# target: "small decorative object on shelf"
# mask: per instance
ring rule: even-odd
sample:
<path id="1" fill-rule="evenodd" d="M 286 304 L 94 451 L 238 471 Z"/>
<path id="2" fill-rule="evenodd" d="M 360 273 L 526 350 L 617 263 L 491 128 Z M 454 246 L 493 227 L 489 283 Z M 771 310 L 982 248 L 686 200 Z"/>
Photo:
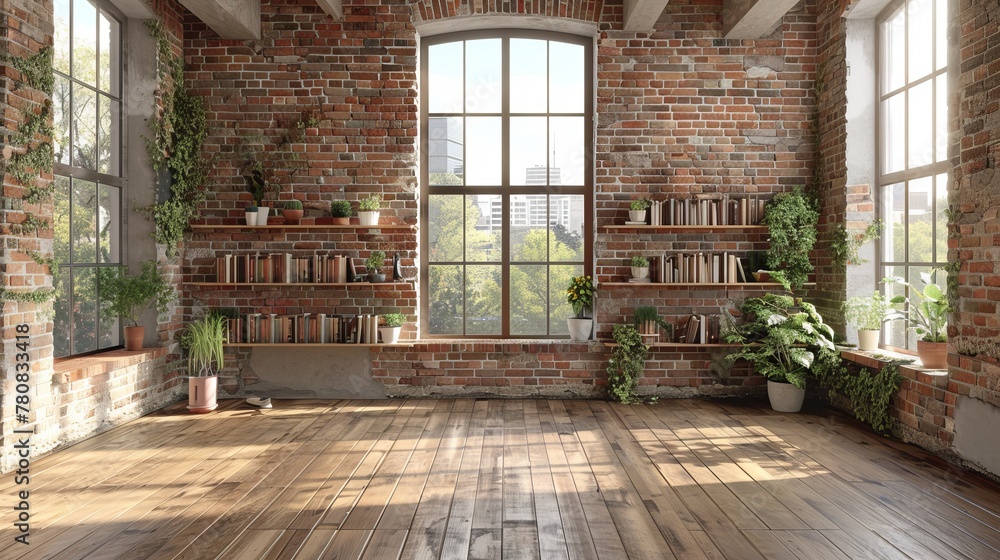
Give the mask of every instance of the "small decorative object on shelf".
<path id="1" fill-rule="evenodd" d="M 650 201 L 644 198 L 640 198 L 631 200 L 629 214 L 630 220 L 625 224 L 632 225 L 646 224 L 646 211 L 650 208 L 651 204 Z"/>
<path id="2" fill-rule="evenodd" d="M 874 291 L 872 295 L 851 297 L 843 306 L 846 321 L 857 329 L 858 337 L 858 349 L 862 351 L 873 351 L 878 349 L 879 338 L 883 323 L 888 319 L 890 314 L 898 316 L 891 304 L 880 292 Z"/>
<path id="3" fill-rule="evenodd" d="M 359 209 L 358 214 L 360 225 L 364 225 L 368 226 L 377 225 L 379 220 L 381 201 L 381 196 L 376 193 L 364 198 L 359 201 Z"/>
<path id="4" fill-rule="evenodd" d="M 382 315 L 382 326 L 378 329 L 384 344 L 394 344 L 398 343 L 402 325 L 405 324 L 406 316 L 400 313 L 390 313 Z"/>
<path id="5" fill-rule="evenodd" d="M 908 298 L 899 294 L 890 300 L 890 304 L 906 304 L 906 311 L 890 313 L 889 319 L 906 318 L 920 339 L 917 343 L 917 352 L 923 367 L 931 369 L 947 369 L 947 324 L 950 307 L 945 293 L 935 282 L 937 270 L 932 273 L 920 272 L 920 278 L 924 288 L 920 291 L 900 277 L 886 278 L 884 282 L 903 285 L 908 288 L 907 292 L 914 295 L 918 299 Z"/>
<path id="6" fill-rule="evenodd" d="M 350 202 L 345 200 L 335 200 L 331 202 L 331 214 L 333 217 L 333 224 L 338 225 L 350 225 L 350 218 L 353 212 L 353 210 Z"/>
<path id="7" fill-rule="evenodd" d="M 403 279 L 400 260 L 398 253 L 394 253 L 393 260 L 393 272 L 392 279 L 395 281 L 402 281 Z"/>
<path id="8" fill-rule="evenodd" d="M 298 224 L 304 213 L 302 201 L 296 200 L 285 201 L 282 211 L 282 215 L 286 224 Z"/>
<path id="9" fill-rule="evenodd" d="M 382 250 L 373 250 L 365 262 L 365 267 L 369 274 L 369 280 L 373 283 L 378 283 L 385 282 L 385 274 L 381 272 L 381 269 L 384 264 L 385 254 Z"/>
<path id="10" fill-rule="evenodd" d="M 650 282 L 649 273 L 649 260 L 641 256 L 633 256 L 631 259 L 631 278 L 630 282 Z"/>
<path id="11" fill-rule="evenodd" d="M 566 291 L 567 295 L 567 302 L 572 306 L 575 316 L 567 319 L 567 324 L 571 339 L 577 341 L 585 341 L 590 339 L 593 329 L 593 319 L 591 315 L 593 307 L 593 299 L 596 291 L 592 276 L 587 275 L 573 277 Z"/>
<path id="12" fill-rule="evenodd" d="M 245 207 L 245 224 L 248 226 L 255 226 L 257 221 L 258 207 L 253 205 Z"/>
<path id="13" fill-rule="evenodd" d="M 101 306 L 101 314 L 107 319 L 120 318 L 127 324 L 124 328 L 125 342 L 125 349 L 132 351 L 141 350 L 143 346 L 144 326 L 139 326 L 138 322 L 145 311 L 154 306 L 159 313 L 167 312 L 167 306 L 174 298 L 173 288 L 161 274 L 154 260 L 143 262 L 141 274 L 129 277 L 127 267 L 99 268 L 98 276 L 101 298 L 105 304 Z"/>

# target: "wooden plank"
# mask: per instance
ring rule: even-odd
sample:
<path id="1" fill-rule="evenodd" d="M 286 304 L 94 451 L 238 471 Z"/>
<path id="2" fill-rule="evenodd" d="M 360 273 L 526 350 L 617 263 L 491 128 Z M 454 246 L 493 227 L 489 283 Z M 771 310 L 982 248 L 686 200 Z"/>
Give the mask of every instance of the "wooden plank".
<path id="1" fill-rule="evenodd" d="M 798 557 L 789 550 L 776 535 L 775 532 L 767 530 L 744 530 L 743 534 L 763 556 L 769 560 L 797 560 Z"/>
<path id="2" fill-rule="evenodd" d="M 442 547 L 442 558 L 461 558 L 468 555 L 471 546 L 472 524 L 475 508 L 479 478 L 479 472 L 488 406 L 488 401 L 479 401 L 474 404 L 469 429 L 456 486 L 456 492 L 453 500 Z"/>
<path id="3" fill-rule="evenodd" d="M 372 536 L 362 557 L 363 560 L 391 560 L 399 558 L 402 548 L 407 536 L 408 531 L 404 529 L 377 529 L 372 532 Z"/>
<path id="4" fill-rule="evenodd" d="M 542 432 L 539 411 L 539 401 L 525 401 L 524 406 L 524 423 L 529 465 L 529 474 L 534 501 L 539 557 L 549 560 L 569 559 L 558 500 Z"/>
<path id="5" fill-rule="evenodd" d="M 361 558 L 365 548 L 371 537 L 373 532 L 372 530 L 350 530 L 340 529 L 336 533 L 329 545 L 321 557 L 324 560 L 357 560 Z"/>

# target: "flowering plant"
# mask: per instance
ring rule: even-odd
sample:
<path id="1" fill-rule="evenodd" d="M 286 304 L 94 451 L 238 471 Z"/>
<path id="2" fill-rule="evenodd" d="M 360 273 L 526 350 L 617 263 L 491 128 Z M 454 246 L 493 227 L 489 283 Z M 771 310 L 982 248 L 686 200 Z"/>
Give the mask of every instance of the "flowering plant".
<path id="1" fill-rule="evenodd" d="M 585 314 L 592 306 L 594 294 L 596 290 L 594 286 L 592 277 L 589 275 L 584 275 L 573 277 L 567 290 L 567 302 L 571 304 L 575 313 L 577 318 L 585 318 Z"/>

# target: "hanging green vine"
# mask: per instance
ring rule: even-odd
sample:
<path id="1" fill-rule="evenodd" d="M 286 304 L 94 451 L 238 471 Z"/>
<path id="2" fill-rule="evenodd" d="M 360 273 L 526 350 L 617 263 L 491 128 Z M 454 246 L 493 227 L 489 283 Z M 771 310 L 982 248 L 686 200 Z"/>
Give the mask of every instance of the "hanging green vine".
<path id="1" fill-rule="evenodd" d="M 4 287 L 0 287 L 0 300 L 21 303 L 30 303 L 38 305 L 45 304 L 55 297 L 55 290 L 50 288 L 43 288 L 32 291 L 23 292 L 10 290 Z"/>
<path id="2" fill-rule="evenodd" d="M 21 78 L 17 83 L 23 85 L 42 91 L 48 95 L 52 94 L 55 82 L 53 70 L 54 49 L 50 46 L 41 48 L 37 54 L 26 57 L 11 56 L 8 52 L 2 55 L 3 61 L 11 66 L 21 74 Z"/>
<path id="3" fill-rule="evenodd" d="M 628 404 L 643 402 L 637 393 L 638 379 L 643 375 L 644 363 L 649 349 L 643 342 L 637 329 L 631 325 L 613 325 L 613 336 L 617 345 L 612 351 L 606 370 L 608 374 L 608 391 L 611 398 L 620 402 Z"/>
<path id="4" fill-rule="evenodd" d="M 146 24 L 157 45 L 157 70 L 161 108 L 150 121 L 151 138 L 147 138 L 147 149 L 155 170 L 169 172 L 171 199 L 143 209 L 156 223 L 155 240 L 165 246 L 168 257 L 176 256 L 177 248 L 206 195 L 203 186 L 207 177 L 209 165 L 202 155 L 202 148 L 207 134 L 204 104 L 202 99 L 189 93 L 185 85 L 183 58 L 175 57 L 160 21 L 153 21 Z"/>
<path id="5" fill-rule="evenodd" d="M 884 224 L 879 218 L 867 225 L 864 231 L 858 232 L 850 232 L 843 223 L 838 225 L 832 230 L 829 251 L 837 271 L 846 272 L 847 265 L 855 265 L 864 263 L 869 261 L 860 257 L 859 250 L 864 244 L 879 238 Z"/>
<path id="6" fill-rule="evenodd" d="M 835 401 L 843 397 L 848 400 L 857 419 L 868 424 L 879 434 L 890 435 L 895 432 L 896 421 L 891 414 L 891 401 L 901 387 L 902 377 L 899 373 L 899 366 L 908 362 L 895 360 L 887 363 L 876 374 L 867 368 L 863 368 L 856 374 L 850 373 L 844 365 L 826 368 L 817 374 L 823 387 L 829 389 L 829 397 Z"/>

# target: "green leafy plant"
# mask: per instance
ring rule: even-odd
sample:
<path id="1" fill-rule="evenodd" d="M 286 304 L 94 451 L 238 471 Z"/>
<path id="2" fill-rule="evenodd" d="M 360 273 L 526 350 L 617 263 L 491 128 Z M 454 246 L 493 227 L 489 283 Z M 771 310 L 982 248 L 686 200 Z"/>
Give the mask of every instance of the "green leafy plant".
<path id="1" fill-rule="evenodd" d="M 224 344 L 227 340 L 227 320 L 223 315 L 209 314 L 187 326 L 185 338 L 187 342 L 189 354 L 188 358 L 189 376 L 211 376 L 220 369 L 224 363 Z"/>
<path id="2" fill-rule="evenodd" d="M 843 309 L 847 322 L 860 330 L 879 330 L 894 310 L 891 303 L 879 292 L 875 291 L 871 296 L 856 296 L 851 298 L 843 304 Z"/>
<path id="3" fill-rule="evenodd" d="M 631 267 L 636 268 L 644 268 L 649 266 L 649 261 L 645 257 L 639 256 L 633 256 L 631 259 Z"/>
<path id="4" fill-rule="evenodd" d="M 792 297 L 778 294 L 766 294 L 760 298 L 747 298 L 739 308 L 747 322 L 730 330 L 725 337 L 727 342 L 742 344 L 742 348 L 729 356 L 730 360 L 745 359 L 752 364 L 754 371 L 773 381 L 790 383 L 800 388 L 805 388 L 807 375 L 821 359 L 831 362 L 840 361 L 833 342 L 834 333 L 831 327 L 825 323 L 812 304 L 801 302 L 796 306 Z"/>
<path id="5" fill-rule="evenodd" d="M 265 171 L 262 163 L 254 158 L 245 163 L 245 172 L 243 176 L 246 183 L 246 191 L 252 196 L 256 206 L 260 207 L 264 205 L 265 198 L 278 192 L 277 184 L 267 180 Z"/>
<path id="6" fill-rule="evenodd" d="M 648 353 L 648 348 L 643 342 L 637 329 L 631 325 L 613 325 L 612 336 L 617 345 L 613 348 L 606 371 L 608 375 L 608 388 L 609 396 L 613 399 L 626 404 L 642 402 L 637 393 L 638 379 L 643 375 L 644 363 Z"/>
<path id="7" fill-rule="evenodd" d="M 631 200 L 630 205 L 630 210 L 635 211 L 639 211 L 648 209 L 651 205 L 651 202 L 647 199 L 641 198 Z"/>
<path id="8" fill-rule="evenodd" d="M 570 283 L 566 291 L 567 297 L 567 301 L 572 307 L 577 318 L 587 318 L 586 313 L 593 307 L 593 300 L 596 290 L 591 275 L 581 275 L 573 278 Z"/>
<path id="9" fill-rule="evenodd" d="M 654 324 L 658 327 L 663 329 L 669 333 L 672 332 L 672 326 L 664 321 L 660 316 L 657 308 L 653 306 L 637 306 L 633 313 L 633 322 L 635 326 L 641 328 L 642 325 L 647 323 Z M 642 333 L 645 334 L 654 334 L 652 333 Z"/>
<path id="10" fill-rule="evenodd" d="M 364 198 L 359 201 L 359 207 L 360 211 L 379 211 L 381 204 L 381 196 L 376 193 Z"/>
<path id="11" fill-rule="evenodd" d="M 245 209 L 246 212 L 257 212 L 258 210 L 258 206 L 250 205 L 251 206 L 246 206 Z"/>
<path id="12" fill-rule="evenodd" d="M 303 206 L 302 202 L 298 200 L 289 200 L 284 203 L 284 209 L 289 210 L 302 210 Z"/>
<path id="13" fill-rule="evenodd" d="M 384 264 L 385 254 L 382 250 L 373 250 L 365 261 L 365 266 L 368 272 L 374 274 L 378 273 Z"/>
<path id="14" fill-rule="evenodd" d="M 863 232 L 851 232 L 842 223 L 833 230 L 829 251 L 833 261 L 838 271 L 842 272 L 846 271 L 846 266 L 869 262 L 859 256 L 859 250 L 863 245 L 880 237 L 883 226 L 883 221 L 876 219 L 867 226 Z"/>
<path id="15" fill-rule="evenodd" d="M 399 313 L 389 313 L 381 315 L 382 321 L 384 326 L 389 327 L 400 327 L 406 323 L 406 315 Z"/>
<path id="16" fill-rule="evenodd" d="M 342 218 L 352 216 L 353 210 L 350 202 L 345 200 L 335 200 L 331 202 L 331 216 Z"/>
<path id="17" fill-rule="evenodd" d="M 892 361 L 884 365 L 876 374 L 867 368 L 861 368 L 859 372 L 853 373 L 841 364 L 816 372 L 821 385 L 829 390 L 829 397 L 835 404 L 841 396 L 848 400 L 855 416 L 859 421 L 866 422 L 877 432 L 884 435 L 892 434 L 896 425 L 896 421 L 891 412 L 891 400 L 898 392 L 902 383 L 902 377 L 899 372 L 899 366 L 905 361 Z"/>
<path id="18" fill-rule="evenodd" d="M 166 313 L 168 304 L 175 298 L 173 288 L 159 270 L 155 261 L 147 261 L 142 264 L 142 273 L 130 277 L 126 267 L 100 268 L 99 284 L 101 297 L 105 304 L 102 308 L 102 314 L 107 317 L 120 317 L 126 320 L 131 326 L 135 326 L 143 313 L 154 305 L 159 313 Z"/>
<path id="19" fill-rule="evenodd" d="M 815 245 L 817 237 L 816 225 L 818 221 L 818 214 L 801 188 L 790 192 L 777 194 L 768 202 L 763 223 L 769 227 L 769 245 L 767 253 L 767 269 L 779 274 L 771 274 L 772 278 L 782 284 L 785 289 L 792 291 L 800 289 L 813 269 L 808 255 Z"/>
<path id="20" fill-rule="evenodd" d="M 906 304 L 906 311 L 898 314 L 898 318 L 906 318 L 921 340 L 925 342 L 947 342 L 947 323 L 950 306 L 946 296 L 941 288 L 933 281 L 936 274 L 920 273 L 920 277 L 923 288 L 917 289 L 901 277 L 885 278 L 884 283 L 905 285 L 910 298 L 900 295 L 891 298 L 890 303 L 895 305 Z"/>

